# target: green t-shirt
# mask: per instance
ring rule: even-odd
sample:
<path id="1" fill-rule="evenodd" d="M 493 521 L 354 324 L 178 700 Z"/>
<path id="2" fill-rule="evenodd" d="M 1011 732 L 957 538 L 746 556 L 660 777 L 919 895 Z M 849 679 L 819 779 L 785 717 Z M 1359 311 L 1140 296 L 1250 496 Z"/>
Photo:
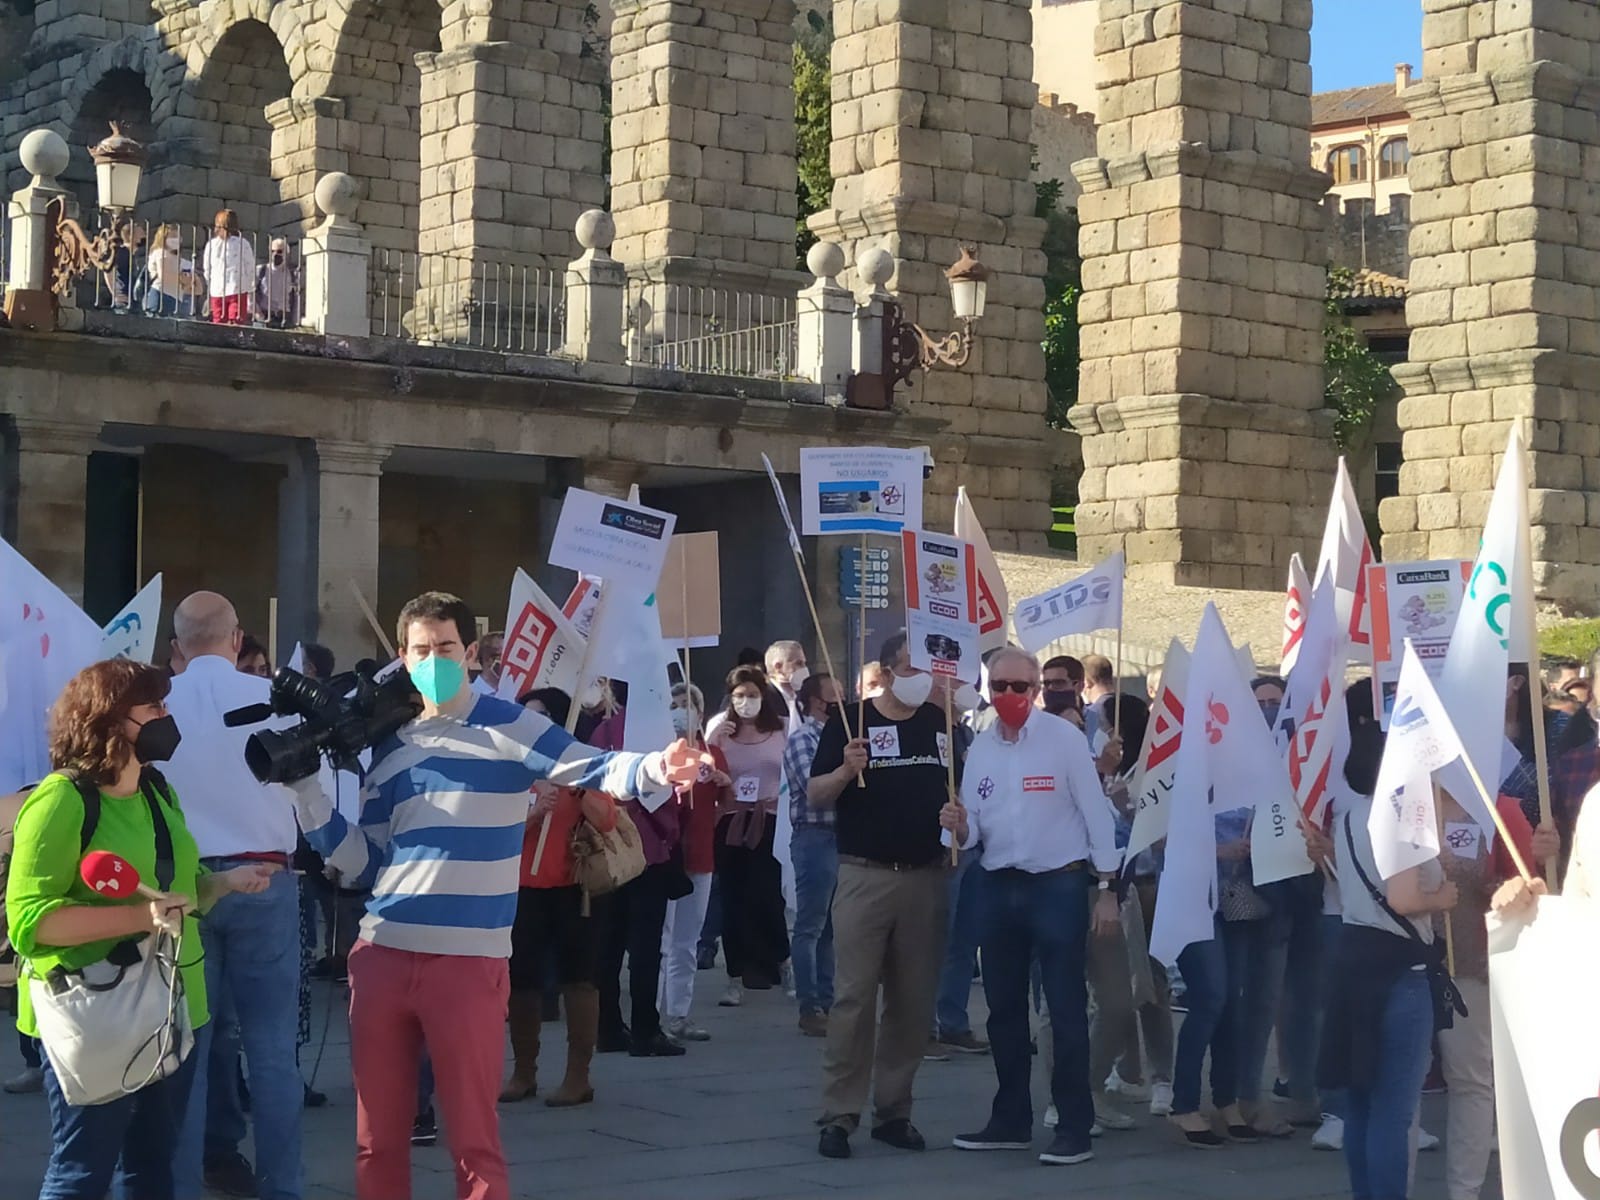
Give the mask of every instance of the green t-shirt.
<path id="1" fill-rule="evenodd" d="M 41 944 L 35 939 L 39 924 L 51 911 L 71 905 L 148 904 L 147 899 L 109 900 L 93 891 L 80 877 L 83 801 L 74 783 L 63 775 L 51 774 L 28 796 L 16 821 L 14 847 L 6 886 L 5 903 L 10 938 L 18 953 L 42 974 L 58 966 L 80 968 L 104 959 L 121 938 L 59 949 Z M 116 796 L 102 790 L 100 817 L 88 848 L 118 854 L 134 868 L 142 881 L 155 888 L 155 833 L 149 806 L 143 795 Z M 174 874 L 171 892 L 198 902 L 199 861 L 197 847 L 175 802 L 170 804 L 162 799 L 163 812 L 174 847 Z M 197 1029 L 209 1018 L 198 920 L 192 913 L 184 922 L 180 968 L 192 1024 Z M 18 1028 L 22 1033 L 37 1036 L 26 978 L 20 981 Z"/>

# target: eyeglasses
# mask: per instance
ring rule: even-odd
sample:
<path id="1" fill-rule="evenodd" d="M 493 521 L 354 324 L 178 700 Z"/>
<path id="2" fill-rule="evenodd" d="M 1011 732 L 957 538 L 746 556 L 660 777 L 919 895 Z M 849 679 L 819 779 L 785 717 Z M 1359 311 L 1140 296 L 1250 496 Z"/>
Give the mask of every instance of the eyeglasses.
<path id="1" fill-rule="evenodd" d="M 1045 691 L 1071 691 L 1075 690 L 1073 682 L 1069 679 L 1045 679 L 1042 685 Z"/>
<path id="2" fill-rule="evenodd" d="M 1027 694 L 1034 686 L 1030 681 L 1018 680 L 1000 680 L 990 679 L 990 686 L 992 693 L 996 695 L 1009 691 L 1019 694 Z"/>

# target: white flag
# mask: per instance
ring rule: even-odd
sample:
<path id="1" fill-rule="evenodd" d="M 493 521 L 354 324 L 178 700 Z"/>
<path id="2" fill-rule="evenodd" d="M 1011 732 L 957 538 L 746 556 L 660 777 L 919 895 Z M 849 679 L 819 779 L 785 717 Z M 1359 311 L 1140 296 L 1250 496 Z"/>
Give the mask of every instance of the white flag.
<path id="1" fill-rule="evenodd" d="M 1592 1135 L 1600 1123 L 1597 1082 L 1600 1078 L 1600 1023 L 1593 1019 L 1594 997 L 1600 989 L 1600 956 L 1574 948 L 1592 948 L 1600 939 L 1600 905 L 1566 895 L 1540 898 L 1537 919 L 1528 925 L 1489 917 L 1488 950 L 1495 1097 L 1503 1194 L 1516 1200 L 1579 1200 L 1596 1195 Z"/>
<path id="2" fill-rule="evenodd" d="M 1504 683 L 1509 663 L 1532 660 L 1533 588 L 1527 502 L 1526 464 L 1521 437 L 1513 426 L 1487 516 L 1481 544 L 1452 635 L 1437 690 L 1472 763 L 1486 787 L 1493 793 L 1505 777 L 1501 767 L 1501 748 L 1504 742 Z M 1489 836 L 1493 836 L 1493 822 L 1464 768 L 1449 770 L 1440 782 L 1475 818 Z"/>
<path id="3" fill-rule="evenodd" d="M 1007 643 L 1007 619 L 1010 608 L 1008 591 L 985 533 L 968 498 L 965 487 L 958 488 L 954 520 L 954 537 L 972 545 L 976 556 L 979 612 L 979 648 L 984 654 Z"/>
<path id="4" fill-rule="evenodd" d="M 304 672 L 304 644 L 298 640 L 285 666 L 290 670 L 300 673 Z"/>
<path id="5" fill-rule="evenodd" d="M 1289 776 L 1300 810 L 1313 825 L 1323 826 L 1330 799 L 1333 773 L 1341 769 L 1349 747 L 1348 713 L 1344 701 L 1347 635 L 1337 616 L 1335 589 L 1328 578 L 1311 595 L 1298 662 L 1288 681 L 1277 730 L 1278 740 L 1285 750 Z"/>
<path id="6" fill-rule="evenodd" d="M 1319 586 L 1325 578 L 1331 578 L 1335 586 L 1339 619 L 1349 638 L 1348 654 L 1352 660 L 1372 666 L 1371 618 L 1366 569 L 1374 560 L 1371 545 L 1343 457 L 1339 461 L 1323 537 L 1314 584 Z"/>
<path id="7" fill-rule="evenodd" d="M 1266 795 L 1289 796 L 1290 790 L 1285 768 L 1214 605 L 1207 605 L 1196 640 L 1183 701 L 1184 734 L 1178 746 L 1165 861 L 1150 951 L 1160 962 L 1173 962 L 1186 945 L 1211 939 L 1216 900 L 1216 845 L 1213 819 L 1214 802 L 1231 809 Z M 1311 869 L 1299 831 L 1293 820 L 1264 828 L 1259 801 L 1251 834 L 1253 856 L 1281 842 L 1297 844 L 1305 872 Z"/>
<path id="8" fill-rule="evenodd" d="M 1463 755 L 1459 736 L 1408 638 L 1405 644 L 1394 706 L 1370 812 L 1369 825 L 1375 864 L 1385 879 L 1439 856 L 1440 849 L 1432 775 Z"/>
<path id="9" fill-rule="evenodd" d="M 786 497 L 768 456 L 764 452 L 761 456 L 775 494 L 782 518 L 786 528 L 788 540 L 793 553 L 803 562 L 803 550 L 791 516 Z"/>
<path id="10" fill-rule="evenodd" d="M 101 628 L 6 541 L 0 540 L 0 729 L 0 792 L 8 793 L 43 779 L 50 770 L 47 742 L 47 713 L 66 683 L 80 670 L 100 659 L 103 634 Z"/>
<path id="11" fill-rule="evenodd" d="M 1124 555 L 1119 551 L 1096 567 L 1068 582 L 1020 602 L 1012 616 L 1018 642 L 1030 653 L 1036 653 L 1059 638 L 1122 626 Z"/>
<path id="12" fill-rule="evenodd" d="M 498 695 L 511 701 L 533 688 L 558 687 L 572 697 L 577 697 L 579 665 L 585 641 L 563 612 L 526 572 L 518 568 L 512 583 L 507 612 Z"/>
<path id="13" fill-rule="evenodd" d="M 1291 555 L 1286 591 L 1284 617 L 1284 633 L 1282 646 L 1280 674 L 1285 678 L 1289 677 L 1298 658 L 1305 627 L 1312 589 L 1299 552 Z"/>
<path id="14" fill-rule="evenodd" d="M 158 572 L 104 628 L 101 657 L 107 659 L 120 657 L 146 664 L 152 663 L 159 625 L 162 597 L 162 574 Z"/>
<path id="15" fill-rule="evenodd" d="M 1144 742 L 1129 794 L 1136 809 L 1124 860 L 1129 861 L 1167 835 L 1170 812 L 1169 798 L 1173 792 L 1177 755 L 1183 732 L 1183 700 L 1189 674 L 1190 654 L 1177 639 L 1173 638 L 1162 670 L 1160 690 L 1151 708 Z"/>

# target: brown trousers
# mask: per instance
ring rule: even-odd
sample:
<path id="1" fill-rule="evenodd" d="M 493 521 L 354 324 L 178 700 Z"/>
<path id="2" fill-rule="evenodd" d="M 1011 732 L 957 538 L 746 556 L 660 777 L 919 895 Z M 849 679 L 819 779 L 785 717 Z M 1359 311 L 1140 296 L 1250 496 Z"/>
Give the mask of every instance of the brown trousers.
<path id="1" fill-rule="evenodd" d="M 841 862 L 832 910 L 835 945 L 835 1001 L 830 1013 L 824 1057 L 823 1124 L 837 1124 L 854 1131 L 872 1090 L 874 1097 L 874 1126 L 911 1116 L 913 1083 L 932 1034 L 937 988 L 948 930 L 948 879 L 942 866 L 905 871 Z M 882 1019 L 879 1023 L 879 986 L 882 990 Z"/>

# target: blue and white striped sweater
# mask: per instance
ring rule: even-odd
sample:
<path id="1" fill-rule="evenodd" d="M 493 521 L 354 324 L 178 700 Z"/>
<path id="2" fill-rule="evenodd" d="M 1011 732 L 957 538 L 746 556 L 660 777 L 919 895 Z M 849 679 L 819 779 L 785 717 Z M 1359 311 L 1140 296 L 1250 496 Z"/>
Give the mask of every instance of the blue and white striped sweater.
<path id="1" fill-rule="evenodd" d="M 421 953 L 508 958 L 531 785 L 538 780 L 591 788 L 619 797 L 643 797 L 659 789 L 643 771 L 646 755 L 600 752 L 578 742 L 544 716 L 494 697 L 480 697 L 464 720 L 442 717 L 414 721 L 376 749 L 363 792 L 360 825 L 351 825 L 332 805 L 315 776 L 295 786 L 302 827 L 309 843 L 344 876 L 346 886 L 372 889 L 360 936 L 376 944 Z"/>

